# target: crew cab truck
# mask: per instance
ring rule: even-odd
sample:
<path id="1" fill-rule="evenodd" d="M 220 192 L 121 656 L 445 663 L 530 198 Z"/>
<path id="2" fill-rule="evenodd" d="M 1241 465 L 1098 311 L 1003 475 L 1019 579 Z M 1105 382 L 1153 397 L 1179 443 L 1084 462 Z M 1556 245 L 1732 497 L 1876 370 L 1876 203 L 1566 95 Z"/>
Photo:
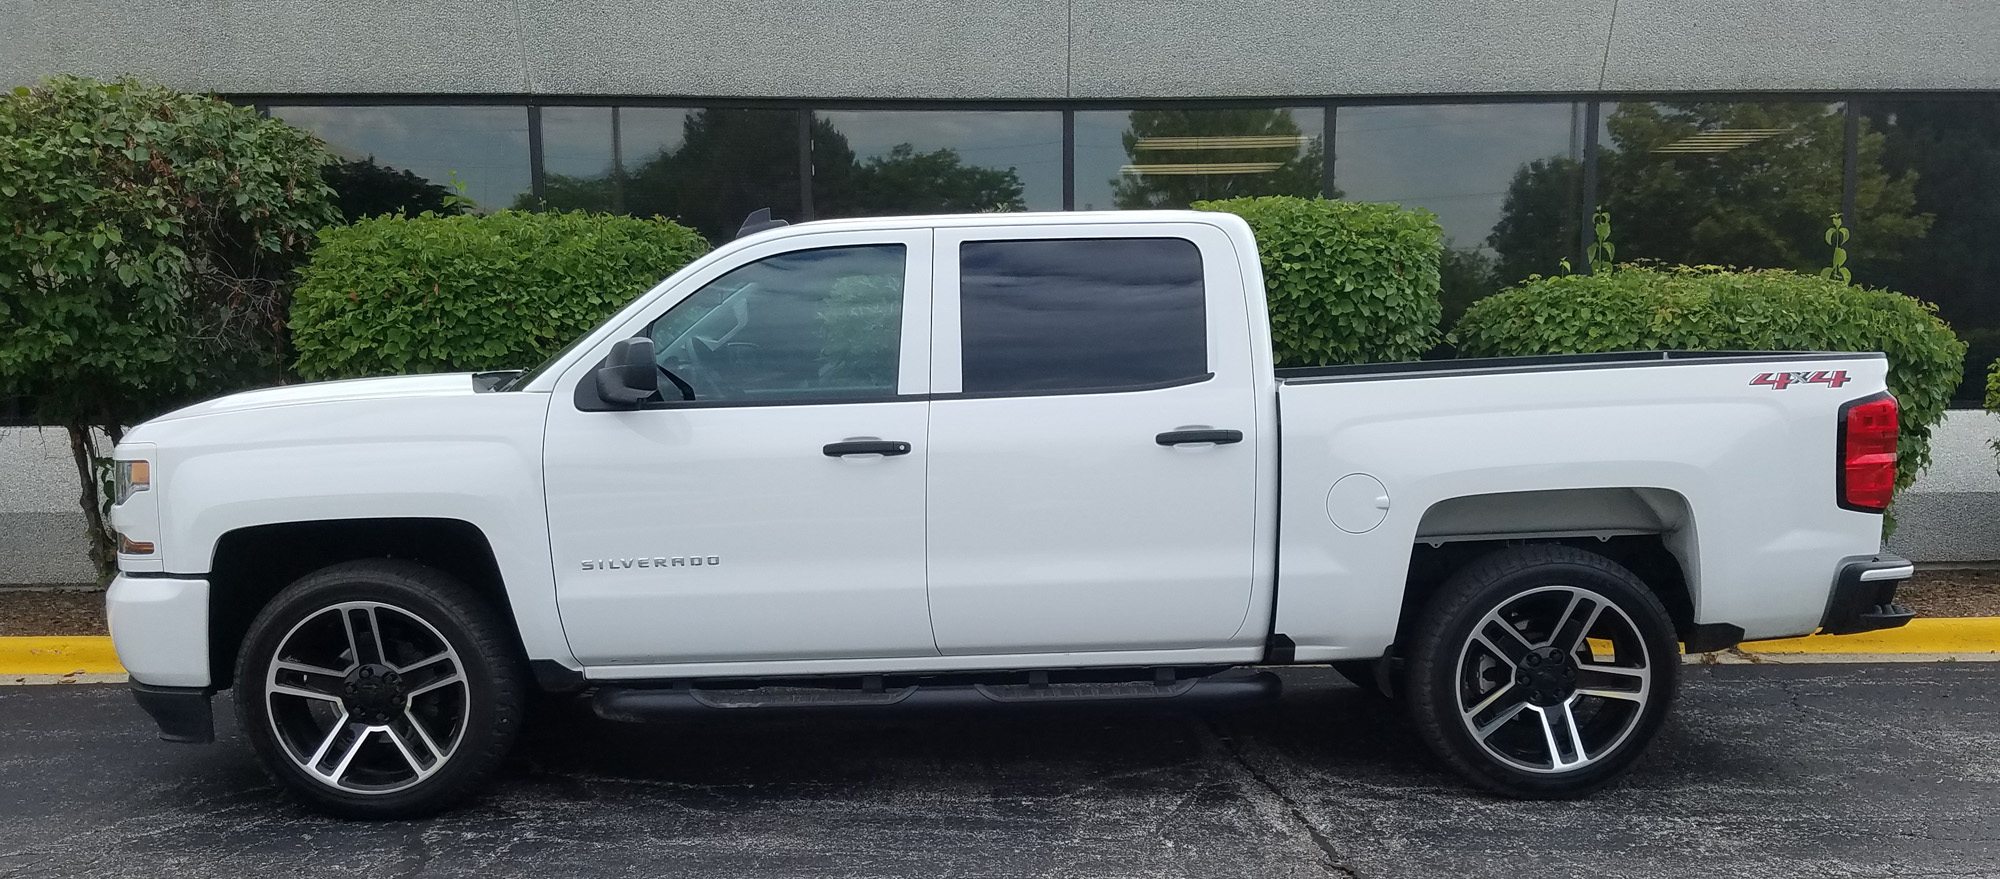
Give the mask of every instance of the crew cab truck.
<path id="1" fill-rule="evenodd" d="M 1208 212 L 1113 212 L 763 223 L 676 273 L 539 368 L 522 373 L 423 375 L 277 387 L 214 399 L 141 424 L 116 449 L 120 573 L 107 594 L 110 628 L 135 694 L 170 741 L 212 741 L 211 695 L 232 686 L 243 735 L 282 784 L 320 809 L 355 817 L 418 816 L 458 801 L 498 766 L 538 691 L 582 694 L 606 717 L 643 720 L 689 712 L 1078 704 L 1115 700 L 1200 704 L 1271 698 L 1279 680 L 1259 666 L 1328 663 L 1405 705 L 1414 730 L 1476 784 L 1516 797 L 1575 797 L 1609 783 L 1640 755 L 1670 707 L 1682 654 L 1751 639 L 1891 627 L 1910 618 L 1892 599 L 1912 565 L 1879 549 L 1895 464 L 1896 410 L 1879 353 L 1626 354 L 1274 369 L 1257 244 L 1240 218 Z"/>

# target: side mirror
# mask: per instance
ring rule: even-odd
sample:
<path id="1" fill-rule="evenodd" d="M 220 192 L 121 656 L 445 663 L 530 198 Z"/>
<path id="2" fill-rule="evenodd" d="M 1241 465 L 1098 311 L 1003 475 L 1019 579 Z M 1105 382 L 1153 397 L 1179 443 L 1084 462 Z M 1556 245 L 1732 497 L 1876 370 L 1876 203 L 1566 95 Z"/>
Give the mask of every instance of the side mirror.
<path id="1" fill-rule="evenodd" d="M 604 363 L 594 371 L 597 394 L 606 403 L 619 408 L 636 408 L 639 402 L 655 395 L 658 390 L 658 370 L 655 360 L 655 347 L 651 338 L 639 337 L 616 342 Z"/>

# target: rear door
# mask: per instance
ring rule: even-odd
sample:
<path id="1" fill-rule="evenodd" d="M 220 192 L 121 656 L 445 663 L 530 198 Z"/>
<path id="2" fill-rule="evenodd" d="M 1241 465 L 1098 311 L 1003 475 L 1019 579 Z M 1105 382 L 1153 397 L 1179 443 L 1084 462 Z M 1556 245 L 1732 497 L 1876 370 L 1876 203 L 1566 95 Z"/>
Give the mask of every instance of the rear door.
<path id="1" fill-rule="evenodd" d="M 1194 223 L 1139 226 L 1031 226 L 973 230 L 937 229 L 926 541 L 931 616 L 938 647 L 945 654 L 1005 654 L 1230 647 L 1244 624 L 1252 593 L 1257 440 L 1248 325 L 1234 250 L 1220 230 Z"/>

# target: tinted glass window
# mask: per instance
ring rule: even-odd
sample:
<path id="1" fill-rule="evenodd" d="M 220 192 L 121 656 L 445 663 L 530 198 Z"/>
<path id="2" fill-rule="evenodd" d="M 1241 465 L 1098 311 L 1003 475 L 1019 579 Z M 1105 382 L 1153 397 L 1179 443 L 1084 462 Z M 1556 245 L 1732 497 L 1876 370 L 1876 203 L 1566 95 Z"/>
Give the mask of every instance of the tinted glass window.
<path id="1" fill-rule="evenodd" d="M 778 255 L 736 269 L 709 283 L 654 322 L 649 334 L 655 343 L 660 366 L 690 383 L 698 401 L 801 402 L 889 396 L 896 393 L 906 249 L 901 245 L 870 245 L 810 250 Z"/>
<path id="2" fill-rule="evenodd" d="M 1193 378 L 1207 373 L 1204 293 L 1200 252 L 1184 238 L 972 241 L 961 245 L 961 323 L 965 393 L 1023 392 L 1121 388 Z"/>
<path id="3" fill-rule="evenodd" d="M 1580 214 L 1585 106 L 1573 103 L 1502 103 L 1341 107 L 1336 117 L 1336 183 L 1342 198 L 1367 202 L 1388 202 L 1435 212 L 1445 235 L 1440 274 L 1445 327 L 1452 326 L 1472 302 L 1533 275 L 1560 275 L 1563 260 L 1580 263 L 1577 223 Z"/>
<path id="4" fill-rule="evenodd" d="M 324 140 L 337 161 L 325 170 L 326 181 L 335 191 L 337 205 L 349 221 L 401 210 L 412 216 L 427 210 L 441 213 L 488 212 L 532 205 L 528 115 L 525 106 L 270 106 L 270 116 L 314 133 Z"/>
<path id="5" fill-rule="evenodd" d="M 1079 111 L 1075 113 L 1075 207 L 1082 209 L 1183 208 L 1198 200 L 1267 195 L 1320 196 L 1325 193 L 1325 113 L 1320 108 L 1185 109 L 1146 109 L 1126 111 Z"/>
<path id="6" fill-rule="evenodd" d="M 866 111 L 816 111 L 812 133 L 812 184 L 815 216 L 837 217 L 992 211 L 1055 210 L 1062 209 L 1062 116 L 1056 112 L 974 111 Z"/>

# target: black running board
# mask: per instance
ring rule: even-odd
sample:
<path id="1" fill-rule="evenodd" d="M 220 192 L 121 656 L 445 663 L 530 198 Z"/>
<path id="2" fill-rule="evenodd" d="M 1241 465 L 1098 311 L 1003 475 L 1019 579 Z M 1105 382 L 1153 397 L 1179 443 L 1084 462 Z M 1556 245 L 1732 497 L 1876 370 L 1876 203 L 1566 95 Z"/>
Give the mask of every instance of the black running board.
<path id="1" fill-rule="evenodd" d="M 741 689 L 713 689 L 686 685 L 659 687 L 631 686 L 600 686 L 592 699 L 594 712 L 607 720 L 643 722 L 709 711 L 744 711 L 854 709 L 947 709 L 1102 705 L 1108 703 L 1211 707 L 1259 704 L 1275 700 L 1281 693 L 1281 679 L 1269 672 L 1239 671 L 1173 682 L 912 685 L 876 690 L 790 686 L 769 686 Z"/>

